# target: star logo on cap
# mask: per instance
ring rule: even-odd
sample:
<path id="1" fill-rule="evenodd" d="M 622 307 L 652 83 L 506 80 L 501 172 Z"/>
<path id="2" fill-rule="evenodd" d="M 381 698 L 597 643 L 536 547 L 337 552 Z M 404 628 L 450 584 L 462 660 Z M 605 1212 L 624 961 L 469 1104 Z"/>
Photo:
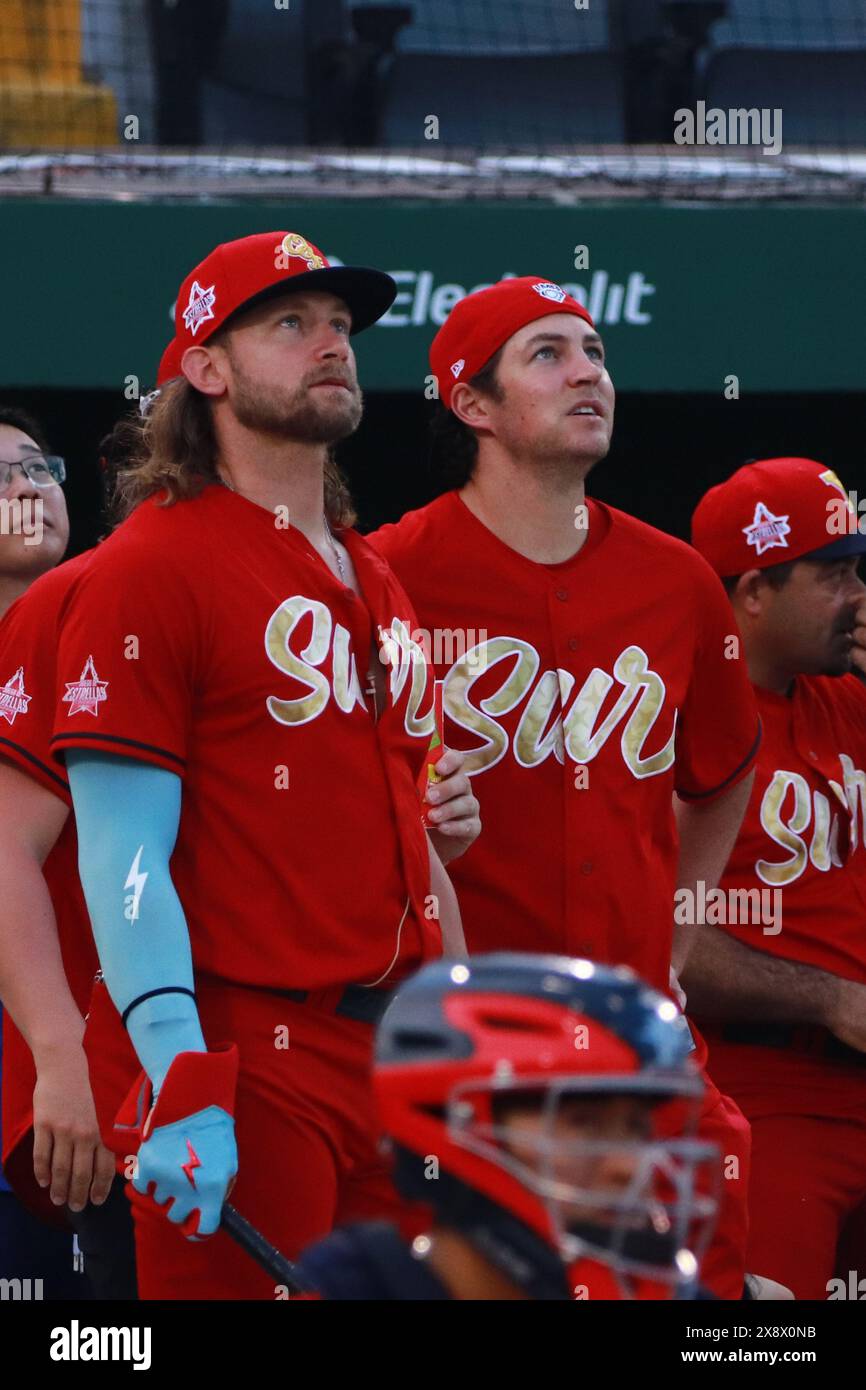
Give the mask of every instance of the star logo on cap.
<path id="1" fill-rule="evenodd" d="M 0 717 L 5 718 L 11 726 L 18 714 L 25 714 L 32 697 L 24 692 L 23 666 L 19 666 L 14 674 L 0 689 Z"/>
<path id="2" fill-rule="evenodd" d="M 757 502 L 752 524 L 742 528 L 749 545 L 755 546 L 758 556 L 764 554 L 768 549 L 776 547 L 787 548 L 788 543 L 785 537 L 790 533 L 789 516 L 776 516 L 761 502 Z"/>
<path id="3" fill-rule="evenodd" d="M 566 292 L 560 286 L 550 282 L 540 282 L 533 285 L 532 289 L 542 297 L 548 300 L 558 303 L 563 302 L 566 297 Z"/>
<path id="4" fill-rule="evenodd" d="M 460 359 L 452 364 L 450 370 L 455 379 L 459 377 L 465 366 L 465 359 Z"/>
<path id="5" fill-rule="evenodd" d="M 69 718 L 80 712 L 87 712 L 96 717 L 98 713 L 97 705 L 107 699 L 107 681 L 100 680 L 96 672 L 91 654 L 85 664 L 79 680 L 74 682 L 66 682 L 66 692 L 61 701 L 71 704 L 68 714 Z"/>
<path id="6" fill-rule="evenodd" d="M 215 301 L 215 286 L 213 285 L 206 289 L 202 288 L 196 280 L 192 285 L 188 304 L 182 313 L 185 326 L 194 337 L 201 325 L 208 320 L 213 320 L 215 316 L 213 309 Z"/>

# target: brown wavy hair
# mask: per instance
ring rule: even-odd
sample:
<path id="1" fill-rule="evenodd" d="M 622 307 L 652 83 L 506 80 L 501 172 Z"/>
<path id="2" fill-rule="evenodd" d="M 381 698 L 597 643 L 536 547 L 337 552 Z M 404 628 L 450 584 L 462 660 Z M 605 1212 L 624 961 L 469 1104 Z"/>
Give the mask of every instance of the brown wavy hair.
<path id="1" fill-rule="evenodd" d="M 118 524 L 131 514 L 140 503 L 159 492 L 167 494 L 160 506 L 195 497 L 207 486 L 217 482 L 218 451 L 210 401 L 182 376 L 164 385 L 145 416 L 124 420 L 122 433 L 126 462 L 117 471 L 111 509 L 112 523 Z M 348 485 L 330 450 L 324 470 L 324 499 L 327 520 L 334 529 L 354 526 L 357 518 Z"/>

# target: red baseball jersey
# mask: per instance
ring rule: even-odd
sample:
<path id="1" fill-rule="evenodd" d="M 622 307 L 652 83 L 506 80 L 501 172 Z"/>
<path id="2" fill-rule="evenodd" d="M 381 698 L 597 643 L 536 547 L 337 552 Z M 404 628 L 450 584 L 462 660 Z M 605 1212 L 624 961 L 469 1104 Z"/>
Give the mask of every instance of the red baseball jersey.
<path id="1" fill-rule="evenodd" d="M 53 759 L 50 746 L 55 714 L 56 670 L 56 635 L 59 614 L 73 582 L 89 565 L 93 551 L 72 559 L 41 577 L 10 607 L 0 626 L 0 754 L 68 806 L 72 803 L 64 772 Z M 98 960 L 77 870 L 78 850 L 74 819 L 71 815 L 42 867 L 56 916 L 59 945 L 69 988 L 82 1015 L 89 1015 L 84 1042 L 90 1059 L 91 1083 L 103 1136 L 110 1135 L 118 1107 L 139 1068 L 120 1021 L 104 989 L 98 991 L 99 1007 L 92 1009 Z M 30 1049 L 8 1014 L 4 1012 L 3 1137 L 3 1159 L 10 1162 L 9 1175 L 17 1191 L 33 1205 L 43 1206 L 48 1198 L 35 1187 L 28 1148 L 17 1149 L 33 1125 L 32 1103 L 36 1074 Z"/>
<path id="2" fill-rule="evenodd" d="M 841 677 L 797 677 L 791 698 L 756 688 L 764 733 L 753 791 L 744 821 L 720 886 L 727 896 L 706 908 L 707 922 L 724 927 L 751 947 L 806 963 L 859 982 L 866 982 L 866 687 L 853 675 Z M 730 895 L 737 889 L 747 890 L 749 897 Z"/>
<path id="3" fill-rule="evenodd" d="M 336 578 L 302 533 L 276 514 L 215 483 L 194 498 L 169 505 L 151 498 L 105 541 L 70 596 L 59 645 L 59 691 L 53 749 L 60 758 L 68 748 L 95 749 L 167 768 L 183 779 L 182 821 L 170 869 L 188 920 L 195 968 L 213 977 L 271 989 L 391 984 L 442 949 L 438 924 L 428 910 L 429 860 L 416 782 L 433 729 L 432 680 L 420 649 L 409 646 L 415 618 L 405 594 L 382 559 L 351 530 L 343 535 L 363 591 L 363 600 Z M 363 694 L 371 661 L 379 659 L 380 629 L 396 644 L 384 710 L 375 721 Z"/>
<path id="4" fill-rule="evenodd" d="M 557 566 L 537 564 L 511 549 L 480 523 L 455 491 L 369 538 L 393 567 L 413 600 L 444 689 L 446 744 L 463 749 L 481 806 L 482 834 L 467 853 L 448 867 L 458 891 L 469 950 L 511 949 L 561 952 L 630 965 L 660 989 L 668 988 L 677 858 L 672 792 L 690 800 L 707 800 L 742 779 L 754 762 L 760 725 L 743 662 L 732 657 L 733 616 L 717 577 L 691 548 L 595 500 L 588 504 L 588 537 L 577 555 Z"/>

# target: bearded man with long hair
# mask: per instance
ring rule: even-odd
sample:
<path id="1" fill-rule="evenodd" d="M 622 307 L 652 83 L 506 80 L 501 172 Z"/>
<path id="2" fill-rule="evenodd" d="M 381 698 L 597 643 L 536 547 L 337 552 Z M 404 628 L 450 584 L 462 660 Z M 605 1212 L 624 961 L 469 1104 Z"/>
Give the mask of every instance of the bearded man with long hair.
<path id="1" fill-rule="evenodd" d="M 463 952 L 459 912 L 442 860 L 464 849 L 478 833 L 477 806 L 455 752 L 438 760 L 440 821 L 425 836 L 417 787 L 434 731 L 433 691 L 410 602 L 385 564 L 352 529 L 352 502 L 332 460 L 331 447 L 355 431 L 363 411 L 350 336 L 373 324 L 394 300 L 395 283 L 380 271 L 334 266 L 298 233 L 276 232 L 220 245 L 186 277 L 177 299 L 176 334 L 161 371 L 165 384 L 144 419 L 116 485 L 120 523 L 81 576 L 68 603 L 59 644 L 61 687 L 53 748 L 67 768 L 79 830 L 81 875 L 105 981 L 144 1070 L 117 1119 L 117 1145 L 131 1179 L 140 1291 L 143 1298 L 274 1298 L 273 1285 L 218 1228 L 227 1192 L 254 1224 L 290 1256 L 349 1216 L 385 1215 L 397 1200 L 378 1147 L 369 1074 L 373 1028 L 397 982 L 433 956 Z"/>

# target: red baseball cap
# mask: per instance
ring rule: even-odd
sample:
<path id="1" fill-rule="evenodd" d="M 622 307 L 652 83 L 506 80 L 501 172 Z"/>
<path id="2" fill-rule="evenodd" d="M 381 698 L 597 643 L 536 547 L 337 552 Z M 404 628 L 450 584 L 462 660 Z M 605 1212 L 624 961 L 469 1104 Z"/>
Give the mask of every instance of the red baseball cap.
<path id="1" fill-rule="evenodd" d="M 755 461 L 740 468 L 728 480 L 706 492 L 692 517 L 692 543 L 721 577 L 726 578 L 806 557 L 817 560 L 842 558 L 866 553 L 866 535 L 859 532 L 857 514 L 837 473 L 812 459 L 786 457 Z"/>
<path id="2" fill-rule="evenodd" d="M 507 340 L 528 323 L 545 316 L 558 313 L 573 313 L 594 328 L 594 323 L 586 308 L 560 286 L 539 276 L 526 276 L 506 280 L 468 295 L 456 304 L 434 338 L 430 350 L 430 367 L 438 382 L 440 400 L 449 408 L 454 385 L 460 380 L 469 380 L 481 369 Z"/>
<path id="3" fill-rule="evenodd" d="M 161 358 L 157 374 L 156 383 L 157 388 L 162 387 L 169 380 L 181 375 L 181 360 L 184 349 L 176 339 L 172 339 L 166 348 Z"/>
<path id="4" fill-rule="evenodd" d="M 298 233 L 278 231 L 257 234 L 219 245 L 184 279 L 177 297 L 175 320 L 179 358 L 188 347 L 203 343 L 237 311 L 290 290 L 314 289 L 332 293 L 345 301 L 352 315 L 352 334 L 371 326 L 386 312 L 396 297 L 397 287 L 390 275 L 376 269 L 330 265 L 322 252 Z"/>

